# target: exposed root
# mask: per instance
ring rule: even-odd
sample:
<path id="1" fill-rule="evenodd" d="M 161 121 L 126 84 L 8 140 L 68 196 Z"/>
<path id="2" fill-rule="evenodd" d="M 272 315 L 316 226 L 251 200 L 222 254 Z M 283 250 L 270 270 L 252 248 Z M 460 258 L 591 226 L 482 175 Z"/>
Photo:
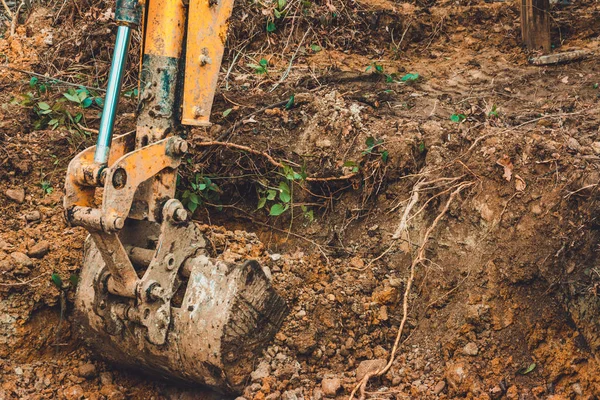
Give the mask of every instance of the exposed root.
<path id="1" fill-rule="evenodd" d="M 388 371 L 394 362 L 404 327 L 408 317 L 409 296 L 415 277 L 416 267 L 426 259 L 425 254 L 426 246 L 433 231 L 446 213 L 455 197 L 464 189 L 474 184 L 474 182 L 470 182 L 460 184 L 453 190 L 441 211 L 434 220 L 425 233 L 422 243 L 417 252 L 416 256 L 413 260 L 410 267 L 410 271 L 403 297 L 403 315 L 390 356 L 389 360 L 386 366 L 374 372 L 367 374 L 355 387 L 351 393 L 349 399 L 352 400 L 358 391 L 360 391 L 360 400 L 365 399 L 366 395 L 365 389 L 371 377 L 383 375 Z M 403 226 L 402 224 L 408 218 L 408 212 L 418 200 L 418 196 L 419 188 L 423 185 L 423 181 L 419 181 L 415 186 L 411 200 L 404 213 L 399 228 L 403 227 L 406 231 L 406 221 Z"/>

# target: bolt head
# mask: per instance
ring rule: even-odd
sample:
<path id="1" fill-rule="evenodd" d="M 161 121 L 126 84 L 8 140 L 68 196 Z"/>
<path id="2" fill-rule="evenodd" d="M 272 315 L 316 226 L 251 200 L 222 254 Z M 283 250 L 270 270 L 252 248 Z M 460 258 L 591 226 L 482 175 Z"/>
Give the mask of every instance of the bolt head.
<path id="1" fill-rule="evenodd" d="M 124 226 L 125 221 L 123 218 L 119 217 L 118 217 L 114 219 L 113 225 L 114 229 L 119 230 L 123 228 Z"/>
<path id="2" fill-rule="evenodd" d="M 188 215 L 187 211 L 184 209 L 177 209 L 177 210 L 174 215 L 174 219 L 178 221 L 184 221 L 187 219 Z"/>

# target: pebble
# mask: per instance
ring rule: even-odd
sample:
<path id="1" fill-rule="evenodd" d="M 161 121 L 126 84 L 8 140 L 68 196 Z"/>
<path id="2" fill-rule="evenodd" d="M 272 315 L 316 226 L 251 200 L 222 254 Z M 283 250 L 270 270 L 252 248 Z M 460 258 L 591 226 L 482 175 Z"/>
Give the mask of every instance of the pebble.
<path id="1" fill-rule="evenodd" d="M 253 382 L 256 382 L 261 380 L 269 375 L 271 371 L 271 368 L 268 362 L 264 361 L 261 361 L 258 366 L 251 374 L 251 378 Z"/>
<path id="2" fill-rule="evenodd" d="M 336 299 L 335 295 L 331 294 L 329 294 L 328 296 L 327 294 L 327 299 L 330 301 L 335 301 Z"/>
<path id="3" fill-rule="evenodd" d="M 477 345 L 473 342 L 471 342 L 464 346 L 462 353 L 466 355 L 475 356 L 478 354 L 478 349 Z"/>
<path id="4" fill-rule="evenodd" d="M 461 384 L 464 380 L 467 374 L 465 365 L 462 363 L 456 363 L 454 364 L 449 364 L 446 369 L 445 373 L 445 377 L 448 384 L 452 389 L 457 390 Z"/>
<path id="5" fill-rule="evenodd" d="M 16 375 L 20 376 L 23 375 L 23 369 L 20 367 L 16 367 L 14 370 Z"/>
<path id="6" fill-rule="evenodd" d="M 77 400 L 81 399 L 84 395 L 84 393 L 83 388 L 79 385 L 75 385 L 66 389 L 63 393 L 64 397 L 68 400 Z"/>
<path id="7" fill-rule="evenodd" d="M 24 202 L 25 198 L 25 192 L 23 188 L 19 188 L 17 189 L 7 189 L 5 193 L 8 198 L 20 204 Z"/>
<path id="8" fill-rule="evenodd" d="M 112 384 L 113 380 L 112 374 L 109 372 L 101 372 L 99 375 L 100 381 L 103 386 L 107 386 Z"/>
<path id="9" fill-rule="evenodd" d="M 446 385 L 446 383 L 443 379 L 442 381 L 439 381 L 434 388 L 433 393 L 436 394 L 436 395 L 441 393 L 444 389 Z"/>
<path id="10" fill-rule="evenodd" d="M 386 360 L 382 359 L 375 359 L 373 360 L 366 360 L 361 362 L 358 367 L 356 371 L 356 380 L 361 381 L 366 374 L 375 372 L 382 368 L 386 366 Z"/>
<path id="11" fill-rule="evenodd" d="M 49 251 L 50 246 L 48 242 L 46 241 L 40 241 L 29 249 L 28 254 L 28 256 L 35 258 L 41 258 L 45 256 Z"/>
<path id="12" fill-rule="evenodd" d="M 78 375 L 85 378 L 92 378 L 96 376 L 97 372 L 96 367 L 94 364 L 90 363 L 86 363 L 78 368 Z"/>
<path id="13" fill-rule="evenodd" d="M 281 254 L 275 253 L 274 254 L 270 254 L 269 256 L 273 261 L 277 261 L 281 259 L 282 258 Z"/>
<path id="14" fill-rule="evenodd" d="M 340 389 L 341 385 L 341 381 L 339 378 L 335 377 L 333 378 L 326 378 L 322 380 L 321 385 L 324 394 L 328 396 L 335 396 L 338 390 Z"/>
<path id="15" fill-rule="evenodd" d="M 25 214 L 24 217 L 28 222 L 32 222 L 37 221 L 41 219 L 41 214 L 39 211 L 35 210 L 31 212 Z"/>
<path id="16" fill-rule="evenodd" d="M 595 154 L 600 154 L 600 142 L 598 141 L 594 142 L 593 142 L 591 146 Z"/>
<path id="17" fill-rule="evenodd" d="M 15 252 L 11 253 L 11 256 L 16 263 L 20 266 L 25 267 L 29 267 L 27 268 L 33 267 L 33 262 L 26 254 L 19 252 Z"/>

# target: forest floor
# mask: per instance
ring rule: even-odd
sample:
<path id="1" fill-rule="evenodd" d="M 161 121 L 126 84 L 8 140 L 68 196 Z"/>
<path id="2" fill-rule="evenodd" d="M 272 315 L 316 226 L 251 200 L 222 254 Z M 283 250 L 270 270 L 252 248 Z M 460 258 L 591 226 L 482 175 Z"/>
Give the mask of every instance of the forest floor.
<path id="1" fill-rule="evenodd" d="M 358 388 L 354 396 L 376 399 L 438 398 L 499 399 L 594 399 L 600 397 L 600 269 L 597 262 L 599 232 L 596 218 L 600 160 L 600 3 L 590 0 L 552 7 L 553 51 L 586 50 L 590 55 L 581 61 L 543 67 L 530 65 L 521 44 L 517 2 L 451 1 L 404 3 L 381 0 L 315 2 L 294 0 L 286 2 L 236 4 L 210 127 L 190 129 L 186 136 L 192 148 L 181 171 L 179 196 L 186 194 L 187 204 L 224 258 L 239 261 L 251 255 L 271 270 L 273 284 L 292 309 L 271 345 L 261 354 L 241 396 L 248 400 L 277 399 L 346 399 Z M 184 388 L 106 363 L 84 347 L 72 323 L 74 289 L 59 290 L 50 277 L 57 273 L 65 283 L 80 273 L 86 232 L 66 225 L 61 204 L 66 167 L 75 154 L 94 143 L 102 97 L 114 38 L 113 3 L 78 0 L 23 6 L 17 19 L 4 15 L 0 55 L 0 399 L 203 399 L 224 397 L 199 389 Z M 124 132 L 134 129 L 136 58 L 134 49 L 116 129 Z M 291 199 L 269 196 L 270 188 L 289 187 Z M 248 146 L 253 153 L 222 144 L 206 146 L 209 140 Z M 365 375 L 388 365 L 389 369 L 358 386 Z M 239 241 L 256 243 L 248 255 Z M 91 100 L 75 101 L 79 92 Z"/>

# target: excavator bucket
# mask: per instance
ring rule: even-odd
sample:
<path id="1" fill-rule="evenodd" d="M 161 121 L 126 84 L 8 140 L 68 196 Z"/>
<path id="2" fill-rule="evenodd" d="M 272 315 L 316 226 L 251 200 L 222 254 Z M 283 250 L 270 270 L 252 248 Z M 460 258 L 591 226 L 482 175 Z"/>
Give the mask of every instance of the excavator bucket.
<path id="1" fill-rule="evenodd" d="M 256 355 L 269 341 L 279 327 L 287 309 L 284 301 L 277 295 L 259 264 L 252 260 L 239 264 L 232 264 L 207 257 L 205 249 L 205 240 L 192 222 L 164 234 L 170 237 L 160 237 L 158 255 L 186 259 L 174 278 L 175 299 L 170 304 L 170 321 L 166 321 L 150 310 L 161 307 L 153 301 L 148 308 L 138 310 L 133 304 L 107 292 L 106 281 L 108 270 L 98 249 L 90 236 L 86 242 L 83 268 L 76 296 L 76 317 L 81 335 L 89 346 L 105 358 L 119 364 L 143 370 L 162 377 L 204 384 L 224 393 L 238 393 L 253 368 Z M 132 246 L 139 243 L 132 243 L 129 252 L 141 272 L 146 264 L 152 262 L 152 251 Z M 137 320 L 145 318 L 154 326 L 149 329 Z M 122 236 L 127 237 L 127 227 Z"/>
<path id="2" fill-rule="evenodd" d="M 119 24 L 97 145 L 84 150 L 71 161 L 67 173 L 64 202 L 65 216 L 70 225 L 85 227 L 89 233 L 85 246 L 84 260 L 75 300 L 75 316 L 82 338 L 101 356 L 112 361 L 168 378 L 206 385 L 225 393 L 238 393 L 252 369 L 256 358 L 276 333 L 288 311 L 286 303 L 274 290 L 269 279 L 256 260 L 247 260 L 238 264 L 225 262 L 207 251 L 206 240 L 175 195 L 177 170 L 188 148 L 187 142 L 178 136 L 182 122 L 191 125 L 207 125 L 223 50 L 227 22 L 234 0 L 192 0 L 188 3 L 180 0 L 117 0 L 116 19 Z M 117 104 L 132 27 L 142 22 L 144 30 L 143 58 L 140 73 L 140 93 L 136 131 L 112 138 Z M 188 48 L 184 86 L 181 56 L 184 52 L 184 30 L 187 25 Z M 139 8 L 144 3 L 144 19 Z"/>

